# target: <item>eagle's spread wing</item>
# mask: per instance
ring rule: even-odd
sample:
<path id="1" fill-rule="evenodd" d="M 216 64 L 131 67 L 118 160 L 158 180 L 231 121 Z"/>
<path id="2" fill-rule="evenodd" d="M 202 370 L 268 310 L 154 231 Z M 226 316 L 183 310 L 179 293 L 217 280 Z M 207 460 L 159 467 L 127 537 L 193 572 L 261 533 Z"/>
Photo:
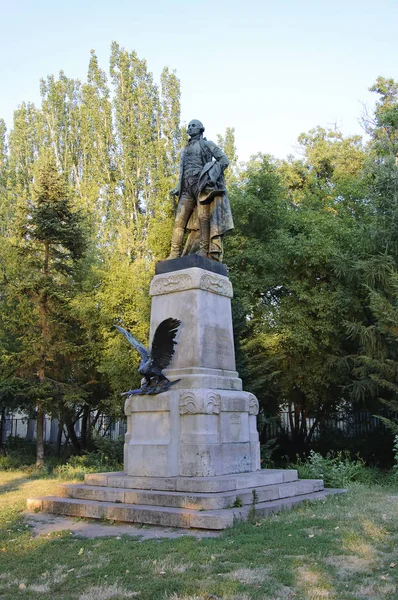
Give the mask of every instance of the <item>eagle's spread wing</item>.
<path id="1" fill-rule="evenodd" d="M 170 364 L 174 351 L 174 346 L 176 343 L 175 339 L 179 325 L 181 324 L 181 321 L 172 318 L 168 318 L 161 322 L 158 326 L 155 332 L 152 344 L 151 352 L 153 365 L 162 370 L 166 368 Z"/>
<path id="2" fill-rule="evenodd" d="M 121 327 L 117 325 L 114 326 L 125 336 L 128 341 L 140 354 L 143 360 L 148 360 L 150 356 L 150 353 L 148 349 L 140 342 L 128 331 Z"/>

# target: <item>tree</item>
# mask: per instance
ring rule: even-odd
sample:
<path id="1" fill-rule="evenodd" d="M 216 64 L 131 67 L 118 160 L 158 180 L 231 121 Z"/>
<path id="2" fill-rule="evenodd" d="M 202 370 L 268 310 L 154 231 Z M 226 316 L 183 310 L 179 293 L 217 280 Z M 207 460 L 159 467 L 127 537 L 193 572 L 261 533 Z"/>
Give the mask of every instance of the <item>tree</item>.
<path id="1" fill-rule="evenodd" d="M 398 151 L 398 84 L 391 78 L 386 78 L 379 76 L 373 86 L 371 86 L 370 91 L 377 93 L 379 97 L 377 101 L 374 115 L 364 115 L 363 122 L 365 130 L 372 138 L 370 149 L 376 156 L 388 156 L 397 155 Z"/>
<path id="2" fill-rule="evenodd" d="M 228 168 L 225 173 L 226 182 L 228 186 L 237 182 L 239 177 L 238 160 L 237 150 L 235 144 L 235 128 L 227 127 L 226 131 L 224 136 L 220 135 L 217 136 L 217 144 L 223 151 L 227 156 L 230 162 Z"/>
<path id="3" fill-rule="evenodd" d="M 397 347 L 398 325 L 397 303 L 398 297 L 398 237 L 397 233 L 398 207 L 398 172 L 394 154 L 386 155 L 385 150 L 390 142 L 383 143 L 381 135 L 377 131 L 371 151 L 368 164 L 369 183 L 367 205 L 373 216 L 363 227 L 363 243 L 360 252 L 347 257 L 339 266 L 339 275 L 357 289 L 357 295 L 362 304 L 362 310 L 357 319 L 347 320 L 347 332 L 356 344 L 356 352 L 349 356 L 352 367 L 352 380 L 349 387 L 352 400 L 363 405 L 371 411 L 384 415 L 385 423 L 398 408 L 398 362 Z M 381 155 L 377 152 L 383 147 Z"/>
<path id="4" fill-rule="evenodd" d="M 18 353 L 20 374 L 31 380 L 36 393 L 37 415 L 37 465 L 42 468 L 44 455 L 43 434 L 44 413 L 48 402 L 65 394 L 70 382 L 58 376 L 63 372 L 72 352 L 67 332 L 73 325 L 70 321 L 68 303 L 72 290 L 72 280 L 73 266 L 82 256 L 85 244 L 80 214 L 72 210 L 68 191 L 64 180 L 57 168 L 53 152 L 44 148 L 34 168 L 32 191 L 32 199 L 25 208 L 23 220 L 19 223 L 20 235 L 19 253 L 24 267 L 21 278 L 14 282 L 14 297 L 18 298 L 20 313 L 24 318 L 23 332 L 20 336 L 21 348 Z"/>
<path id="5" fill-rule="evenodd" d="M 327 422 L 344 398 L 343 387 L 350 373 L 344 359 L 354 348 L 346 333 L 346 320 L 357 317 L 362 311 L 354 289 L 339 277 L 335 268 L 342 256 L 351 255 L 361 247 L 363 230 L 358 220 L 366 211 L 362 197 L 363 185 L 361 180 L 365 154 L 358 139 L 344 139 L 341 135 L 318 129 L 301 138 L 306 154 L 305 160 L 280 162 L 260 155 L 252 161 L 236 186 L 232 186 L 231 197 L 236 230 L 227 239 L 229 259 L 235 292 L 234 309 L 238 330 L 238 353 L 246 387 L 258 395 L 264 415 L 275 414 L 283 405 L 288 411 L 297 452 L 303 443 L 308 446 L 317 425 Z M 312 429 L 306 428 L 309 416 L 313 419 Z"/>

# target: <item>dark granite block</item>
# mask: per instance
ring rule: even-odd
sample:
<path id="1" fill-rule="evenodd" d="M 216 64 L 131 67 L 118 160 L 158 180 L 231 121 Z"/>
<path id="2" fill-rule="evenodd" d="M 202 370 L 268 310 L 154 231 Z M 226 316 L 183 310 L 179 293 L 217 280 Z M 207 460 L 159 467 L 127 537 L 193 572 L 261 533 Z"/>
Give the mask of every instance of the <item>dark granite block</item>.
<path id="1" fill-rule="evenodd" d="M 192 254 L 174 259 L 158 261 L 155 267 L 155 271 L 156 275 L 196 267 L 204 269 L 221 275 L 228 276 L 228 271 L 226 265 L 222 263 L 200 256 L 196 254 Z"/>

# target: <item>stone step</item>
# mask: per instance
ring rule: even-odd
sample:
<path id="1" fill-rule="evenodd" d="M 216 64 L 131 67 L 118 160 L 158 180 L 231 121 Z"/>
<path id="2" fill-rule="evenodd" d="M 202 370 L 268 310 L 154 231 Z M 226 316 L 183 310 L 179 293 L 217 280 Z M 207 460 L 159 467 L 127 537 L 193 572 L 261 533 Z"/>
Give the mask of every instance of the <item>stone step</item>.
<path id="1" fill-rule="evenodd" d="M 105 502 L 139 505 L 161 506 L 199 510 L 217 510 L 230 508 L 239 504 L 239 506 L 250 505 L 253 501 L 253 489 L 256 491 L 256 501 L 260 503 L 319 491 L 323 490 L 323 480 L 298 480 L 290 483 L 275 484 L 254 488 L 248 488 L 229 492 L 205 493 L 191 493 L 172 491 L 145 490 L 125 488 L 115 488 L 103 486 L 92 486 L 84 484 L 67 484 L 59 485 L 57 489 L 57 496 Z"/>
<path id="2" fill-rule="evenodd" d="M 210 493 L 225 492 L 290 482 L 298 480 L 297 470 L 291 469 L 264 469 L 259 471 L 212 477 L 154 477 L 128 476 L 122 472 L 86 474 L 84 480 L 87 485 L 104 487 L 138 489 L 164 491 L 176 491 L 192 493 Z"/>
<path id="3" fill-rule="evenodd" d="M 232 525 L 234 521 L 247 519 L 253 507 L 249 505 L 242 507 L 208 511 L 193 510 L 185 508 L 163 507 L 105 502 L 51 496 L 28 499 L 27 510 L 34 511 L 40 510 L 49 513 L 80 517 L 165 526 L 188 528 L 215 529 L 224 529 Z M 261 502 L 255 505 L 254 514 L 259 517 L 268 515 L 293 506 L 302 501 L 324 499 L 328 494 L 339 493 L 345 490 L 333 490 L 329 489 L 297 496 L 265 502 Z"/>

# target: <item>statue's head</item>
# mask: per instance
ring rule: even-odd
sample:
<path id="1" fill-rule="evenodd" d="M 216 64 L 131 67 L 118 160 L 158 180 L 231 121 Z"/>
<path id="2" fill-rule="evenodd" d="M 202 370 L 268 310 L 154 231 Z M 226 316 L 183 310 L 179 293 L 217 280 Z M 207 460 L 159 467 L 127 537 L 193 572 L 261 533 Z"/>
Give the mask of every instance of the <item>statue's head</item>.
<path id="1" fill-rule="evenodd" d="M 202 123 L 198 120 L 191 120 L 188 125 L 187 130 L 189 136 L 192 137 L 199 134 L 204 134 L 202 133 L 206 130 L 205 129 Z"/>

